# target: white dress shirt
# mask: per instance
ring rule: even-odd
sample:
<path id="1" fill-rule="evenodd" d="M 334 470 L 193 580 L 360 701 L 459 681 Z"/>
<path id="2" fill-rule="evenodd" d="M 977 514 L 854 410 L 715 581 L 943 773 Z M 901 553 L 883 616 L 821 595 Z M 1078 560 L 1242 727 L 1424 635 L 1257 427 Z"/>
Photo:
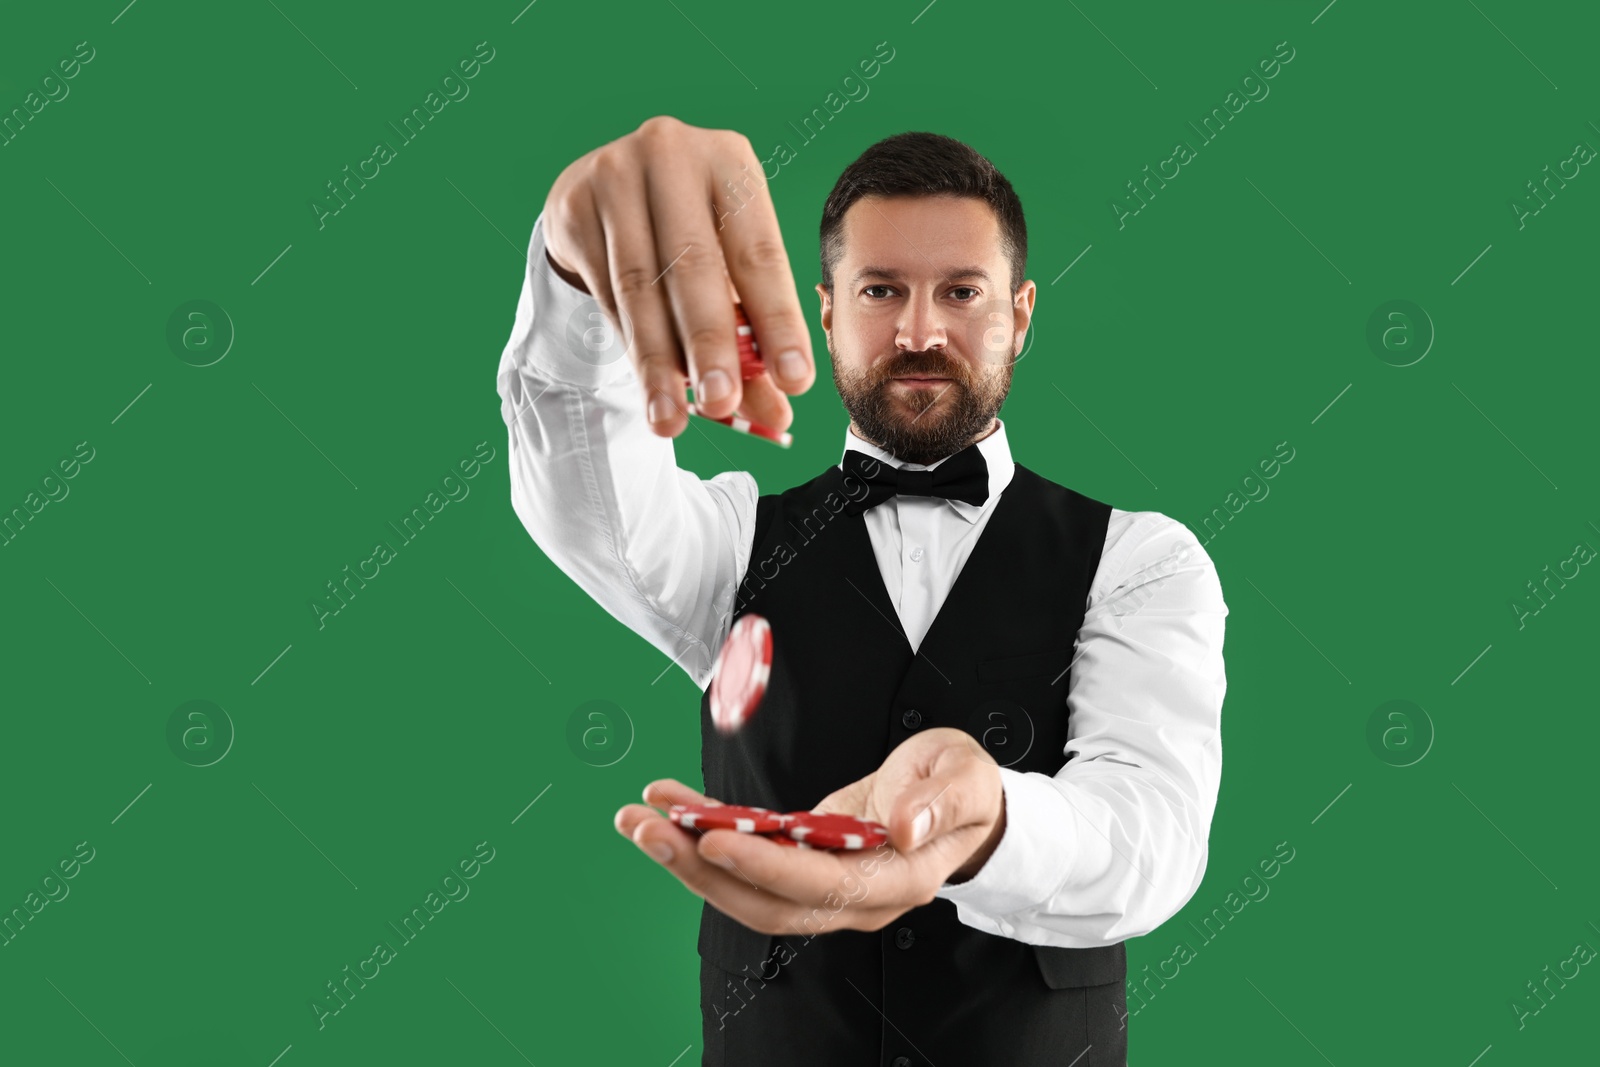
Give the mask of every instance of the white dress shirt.
<path id="1" fill-rule="evenodd" d="M 1188 527 L 1160 513 L 1113 510 L 1100 563 L 1091 586 L 1068 691 L 1074 757 L 1054 776 L 1001 769 L 1008 825 L 994 853 L 972 880 L 938 889 L 968 926 L 1029 943 L 1076 947 L 1103 946 L 1152 931 L 1189 901 L 1204 874 L 1221 767 L 1220 713 L 1226 688 L 1222 651 L 1226 608 L 1214 566 Z M 731 626 L 735 592 L 752 555 L 758 487 L 749 472 L 727 471 L 707 480 L 676 466 L 672 440 L 655 435 L 644 416 L 641 387 L 620 343 L 582 344 L 586 328 L 608 333 L 595 300 L 554 274 L 546 259 L 541 214 L 532 231 L 525 276 L 512 331 L 498 366 L 497 387 L 508 432 L 511 503 L 520 520 L 544 553 L 607 611 L 680 665 L 702 690 L 708 683 L 716 652 Z M 988 466 L 991 496 L 982 507 L 935 497 L 895 496 L 863 514 L 884 582 L 913 650 L 918 648 L 1014 472 L 1003 423 L 978 444 Z M 845 445 L 896 466 L 906 465 L 846 429 Z"/>

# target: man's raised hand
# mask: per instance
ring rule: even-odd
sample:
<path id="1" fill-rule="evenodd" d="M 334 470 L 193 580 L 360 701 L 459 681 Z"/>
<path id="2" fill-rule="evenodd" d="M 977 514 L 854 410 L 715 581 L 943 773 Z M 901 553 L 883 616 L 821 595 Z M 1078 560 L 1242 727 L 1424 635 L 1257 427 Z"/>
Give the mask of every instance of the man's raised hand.
<path id="1" fill-rule="evenodd" d="M 637 370 L 650 423 L 657 435 L 674 437 L 686 427 L 685 384 L 693 383 L 697 412 L 715 418 L 738 414 L 778 430 L 788 429 L 794 417 L 786 396 L 804 392 L 816 377 L 810 338 L 760 162 L 747 139 L 736 131 L 696 128 L 669 116 L 656 116 L 627 135 L 585 154 L 562 171 L 550 190 L 544 209 L 545 252 L 563 279 L 590 293 L 617 326 Z M 769 374 L 741 383 L 732 301 L 736 291 L 754 330 Z M 729 181 L 741 192 L 736 202 L 727 191 Z"/>

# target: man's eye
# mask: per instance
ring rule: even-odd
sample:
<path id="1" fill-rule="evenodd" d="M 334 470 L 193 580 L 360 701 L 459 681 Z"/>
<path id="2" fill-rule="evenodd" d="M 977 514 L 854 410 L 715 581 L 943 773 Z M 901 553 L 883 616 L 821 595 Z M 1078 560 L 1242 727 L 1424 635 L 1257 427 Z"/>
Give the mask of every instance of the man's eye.
<path id="1" fill-rule="evenodd" d="M 888 290 L 890 287 L 883 285 L 875 285 L 867 288 L 862 291 L 870 296 L 874 290 Z"/>
<path id="2" fill-rule="evenodd" d="M 973 295 L 961 301 L 963 302 L 969 302 L 977 295 L 978 291 L 972 287 L 959 287 L 951 292 L 956 293 L 966 292 Z"/>

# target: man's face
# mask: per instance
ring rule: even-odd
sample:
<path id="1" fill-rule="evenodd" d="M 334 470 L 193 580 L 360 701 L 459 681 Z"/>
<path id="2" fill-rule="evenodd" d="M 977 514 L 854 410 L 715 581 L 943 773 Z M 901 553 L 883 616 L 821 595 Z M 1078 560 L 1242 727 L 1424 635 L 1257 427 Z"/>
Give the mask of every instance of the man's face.
<path id="1" fill-rule="evenodd" d="M 835 383 L 857 434 L 908 463 L 930 464 L 956 452 L 988 433 L 1009 391 L 1014 360 L 1024 342 L 1037 288 L 1029 280 L 1012 296 L 1009 262 L 1002 251 L 998 218 L 977 198 L 938 197 L 864 197 L 851 206 L 843 220 L 844 251 L 833 273 L 834 295 L 817 286 Z"/>

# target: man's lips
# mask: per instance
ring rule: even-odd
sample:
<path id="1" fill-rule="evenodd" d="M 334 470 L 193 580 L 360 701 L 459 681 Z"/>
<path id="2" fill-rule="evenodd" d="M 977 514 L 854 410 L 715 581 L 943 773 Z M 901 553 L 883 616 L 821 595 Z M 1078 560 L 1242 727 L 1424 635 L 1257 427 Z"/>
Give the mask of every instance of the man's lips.
<path id="1" fill-rule="evenodd" d="M 895 384 L 899 384 L 904 390 L 923 392 L 921 391 L 947 390 L 953 383 L 951 379 L 936 377 L 898 377 L 890 380 Z"/>

